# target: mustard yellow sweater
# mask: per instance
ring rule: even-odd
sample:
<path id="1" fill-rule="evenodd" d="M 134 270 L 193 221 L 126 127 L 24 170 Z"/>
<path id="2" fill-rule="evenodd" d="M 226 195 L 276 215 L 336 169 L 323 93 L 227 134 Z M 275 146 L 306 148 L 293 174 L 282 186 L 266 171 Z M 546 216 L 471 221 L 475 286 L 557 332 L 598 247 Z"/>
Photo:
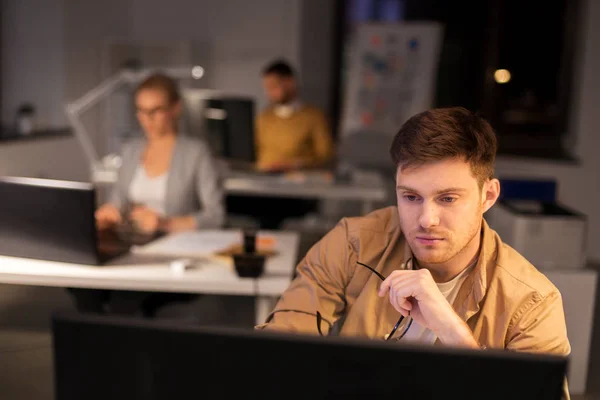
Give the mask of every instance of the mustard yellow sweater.
<path id="1" fill-rule="evenodd" d="M 326 163 L 333 157 L 333 146 L 331 134 L 326 118 L 323 112 L 316 108 L 308 105 L 302 105 L 288 118 L 282 118 L 276 115 L 271 107 L 266 110 L 257 118 L 255 136 L 258 166 L 273 163 L 299 163 L 304 167 L 320 166 Z"/>

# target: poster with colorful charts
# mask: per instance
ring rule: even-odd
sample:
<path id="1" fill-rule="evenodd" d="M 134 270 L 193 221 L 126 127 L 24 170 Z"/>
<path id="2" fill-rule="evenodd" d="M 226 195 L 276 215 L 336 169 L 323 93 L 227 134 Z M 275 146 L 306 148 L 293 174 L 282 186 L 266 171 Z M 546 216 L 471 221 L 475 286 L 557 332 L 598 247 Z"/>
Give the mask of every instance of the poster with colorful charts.
<path id="1" fill-rule="evenodd" d="M 443 26 L 434 22 L 397 23 L 395 24 L 361 24 L 356 29 L 349 58 L 341 125 L 343 136 L 359 132 L 373 132 L 379 134 L 394 135 L 400 127 L 410 116 L 430 108 L 433 103 L 437 70 L 443 35 Z"/>

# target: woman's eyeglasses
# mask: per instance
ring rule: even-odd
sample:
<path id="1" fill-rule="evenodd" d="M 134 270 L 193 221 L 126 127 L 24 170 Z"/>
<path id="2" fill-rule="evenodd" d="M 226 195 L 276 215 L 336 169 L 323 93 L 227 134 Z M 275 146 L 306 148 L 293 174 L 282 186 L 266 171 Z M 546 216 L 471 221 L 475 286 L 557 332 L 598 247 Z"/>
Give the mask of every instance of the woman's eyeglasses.
<path id="1" fill-rule="evenodd" d="M 332 323 L 323 318 L 321 314 L 317 311 L 316 315 L 317 329 L 320 335 L 324 337 L 321 327 L 322 321 L 325 321 L 331 329 Z M 394 335 L 401 325 L 405 318 L 402 314 L 399 319 L 391 331 L 386 337 L 385 340 L 388 341 L 392 339 Z M 383 281 L 386 279 L 385 277 L 375 270 L 369 266 L 360 262 L 356 263 L 368 269 Z M 409 320 L 404 330 L 400 336 L 393 340 L 399 340 L 403 338 L 411 327 L 413 320 L 409 315 Z"/>

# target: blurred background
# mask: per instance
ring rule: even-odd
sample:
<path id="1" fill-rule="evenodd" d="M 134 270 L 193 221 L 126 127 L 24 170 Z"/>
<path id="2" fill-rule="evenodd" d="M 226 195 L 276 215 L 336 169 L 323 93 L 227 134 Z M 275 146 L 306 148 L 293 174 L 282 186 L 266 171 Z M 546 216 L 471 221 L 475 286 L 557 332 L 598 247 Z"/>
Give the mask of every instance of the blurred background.
<path id="1" fill-rule="evenodd" d="M 217 155 L 227 157 L 221 135 L 232 135 L 229 140 L 237 143 L 250 131 L 253 120 L 269 103 L 262 89 L 262 69 L 274 59 L 286 59 L 296 70 L 301 100 L 323 110 L 332 128 L 337 172 L 343 167 L 378 174 L 385 196 L 364 200 L 321 198 L 318 214 L 286 219 L 280 229 L 301 232 L 299 258 L 342 216 L 362 214 L 366 209 L 395 204 L 393 168 L 387 156 L 389 143 L 404 119 L 430 107 L 463 106 L 488 118 L 498 134 L 499 148 L 496 171 L 504 186 L 503 200 L 552 202 L 570 211 L 577 222 L 570 246 L 569 273 L 555 277 L 563 294 L 581 291 L 575 272 L 595 270 L 600 262 L 600 131 L 600 74 L 600 2 L 595 0 L 549 0 L 542 3 L 507 0 L 259 0 L 1 0 L 0 14 L 0 174 L 97 183 L 102 202 L 111 181 L 111 161 L 125 141 L 137 133 L 130 81 L 99 96 L 95 104 L 79 116 L 85 129 L 74 125 L 64 110 L 121 72 L 152 68 L 188 68 L 191 75 L 180 80 L 185 109 L 182 122 L 189 133 L 208 139 Z M 58 288 L 0 285 L 0 397 L 9 399 L 52 399 L 52 370 L 48 317 L 53 309 L 72 307 L 66 293 Z M 528 243 L 529 234 L 511 236 L 521 223 L 539 225 L 541 219 L 526 221 L 505 206 L 497 219 L 515 221 L 504 227 L 492 214 L 488 217 L 511 245 L 534 260 L 558 242 L 564 243 L 560 225 L 547 225 L 540 243 Z M 582 323 L 584 375 L 600 374 L 599 328 L 595 286 L 583 301 L 591 316 Z M 245 99 L 249 107 L 235 118 L 247 127 L 229 132 L 205 112 L 220 106 L 202 100 L 208 98 Z M 252 308 L 241 301 L 238 311 L 241 326 L 252 326 Z M 600 398 L 599 384 L 592 379 L 578 386 L 589 398 Z M 85 152 L 81 134 L 97 155 L 96 159 Z M 230 220 L 231 227 L 254 223 L 250 220 Z M 578 300 L 565 300 L 566 306 L 578 310 Z M 536 231 L 528 225 L 524 232 Z"/>

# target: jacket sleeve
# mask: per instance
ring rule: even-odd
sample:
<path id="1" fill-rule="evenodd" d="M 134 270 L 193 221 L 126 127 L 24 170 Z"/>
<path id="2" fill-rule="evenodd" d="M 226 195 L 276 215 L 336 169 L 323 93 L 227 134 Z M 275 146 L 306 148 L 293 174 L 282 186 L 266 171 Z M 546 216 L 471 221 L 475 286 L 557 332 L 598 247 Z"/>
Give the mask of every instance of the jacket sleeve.
<path id="1" fill-rule="evenodd" d="M 563 356 L 569 356 L 571 349 L 568 339 L 565 319 L 561 296 L 559 292 L 556 290 L 542 299 L 531 299 L 522 306 L 513 319 L 512 329 L 509 330 L 507 349 L 511 350 L 538 353 L 545 353 Z M 566 378 L 563 387 L 563 399 L 570 399 Z"/>
<path id="2" fill-rule="evenodd" d="M 224 203 L 224 195 L 222 175 L 219 170 L 215 160 L 207 146 L 203 145 L 199 147 L 198 162 L 198 169 L 196 172 L 196 191 L 201 210 L 196 213 L 196 227 L 199 229 L 214 229 L 222 227 L 225 221 L 226 213 Z"/>
<path id="3" fill-rule="evenodd" d="M 339 224 L 314 245 L 296 268 L 296 277 L 288 288 L 283 294 L 264 324 L 257 326 L 257 329 L 265 329 L 301 333 L 308 333 L 317 334 L 317 311 L 322 317 L 321 329 L 323 334 L 327 335 L 334 323 L 343 316 L 345 309 L 345 290 L 347 286 L 356 261 L 356 256 L 348 239 L 346 220 L 342 220 Z"/>

